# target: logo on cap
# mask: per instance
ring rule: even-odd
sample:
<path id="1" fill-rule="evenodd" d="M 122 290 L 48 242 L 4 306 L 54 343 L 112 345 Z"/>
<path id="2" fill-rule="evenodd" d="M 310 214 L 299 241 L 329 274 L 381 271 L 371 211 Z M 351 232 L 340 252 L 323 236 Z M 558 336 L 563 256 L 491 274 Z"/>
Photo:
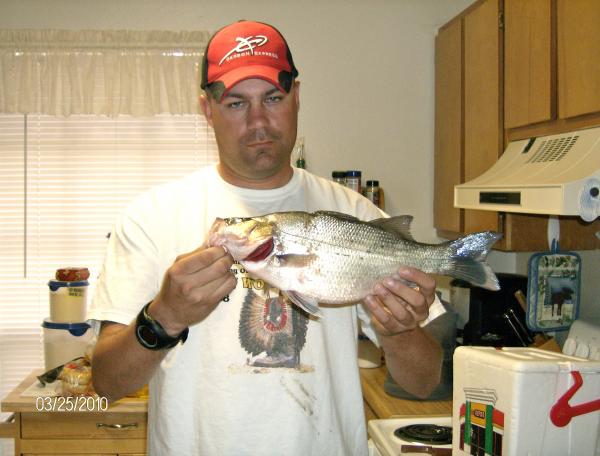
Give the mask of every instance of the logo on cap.
<path id="1" fill-rule="evenodd" d="M 254 56 L 254 49 L 261 46 L 265 45 L 268 41 L 267 37 L 263 35 L 255 35 L 257 36 L 241 37 L 237 37 L 236 40 L 239 43 L 232 49 L 223 57 L 219 63 L 219 66 L 233 54 L 235 53 L 239 54 L 247 52 Z"/>

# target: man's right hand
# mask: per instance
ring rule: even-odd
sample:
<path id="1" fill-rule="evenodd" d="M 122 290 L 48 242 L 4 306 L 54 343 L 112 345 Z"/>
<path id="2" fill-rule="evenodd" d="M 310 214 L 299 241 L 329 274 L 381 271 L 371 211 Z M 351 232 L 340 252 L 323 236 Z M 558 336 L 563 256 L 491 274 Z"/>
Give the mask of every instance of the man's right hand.
<path id="1" fill-rule="evenodd" d="M 165 273 L 160 291 L 148 309 L 149 314 L 160 323 L 168 334 L 172 336 L 177 336 L 187 327 L 203 320 L 215 309 L 221 300 L 235 288 L 238 279 L 229 271 L 235 260 L 221 247 L 209 247 L 205 244 L 199 248 L 189 253 L 178 256 L 175 261 Z"/>

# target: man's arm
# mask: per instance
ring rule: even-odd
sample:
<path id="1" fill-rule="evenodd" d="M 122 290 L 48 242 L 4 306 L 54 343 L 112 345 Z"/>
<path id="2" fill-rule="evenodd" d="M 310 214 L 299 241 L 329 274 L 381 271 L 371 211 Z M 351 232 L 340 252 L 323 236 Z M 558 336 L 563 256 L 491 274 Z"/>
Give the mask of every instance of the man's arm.
<path id="1" fill-rule="evenodd" d="M 440 344 L 419 327 L 419 323 L 427 318 L 430 306 L 435 299 L 435 280 L 431 276 L 413 268 L 403 268 L 399 272 L 381 282 L 374 287 L 374 293 L 365 298 L 365 303 L 370 311 L 372 324 L 384 352 L 388 371 L 399 386 L 417 397 L 427 397 L 440 382 L 443 353 Z M 403 283 L 402 279 L 418 284 L 416 288 L 412 288 Z"/>
<path id="2" fill-rule="evenodd" d="M 175 337 L 188 327 L 203 320 L 213 311 L 223 298 L 236 287 L 236 278 L 230 271 L 234 259 L 220 247 L 207 248 L 203 246 L 192 252 L 179 256 L 165 274 L 160 291 L 147 310 L 150 316 L 161 324 L 169 336 Z M 92 357 L 93 381 L 96 392 L 112 401 L 116 400 L 140 388 L 147 383 L 166 354 L 166 350 L 150 350 L 141 346 L 135 336 L 135 321 L 128 325 L 104 322 Z"/>
<path id="3" fill-rule="evenodd" d="M 390 374 L 397 384 L 410 393 L 421 398 L 427 397 L 435 388 L 439 384 L 441 376 L 442 349 L 438 342 L 434 339 L 420 327 L 392 336 L 380 336 L 379 339 L 385 354 L 386 365 Z"/>
<path id="4" fill-rule="evenodd" d="M 103 322 L 92 360 L 93 380 L 95 390 L 101 396 L 107 397 L 111 402 L 140 389 L 148 382 L 159 364 L 166 354 L 167 350 L 158 350 L 154 351 L 144 348 L 137 340 L 135 334 L 135 323 L 128 325 L 110 322 Z"/>

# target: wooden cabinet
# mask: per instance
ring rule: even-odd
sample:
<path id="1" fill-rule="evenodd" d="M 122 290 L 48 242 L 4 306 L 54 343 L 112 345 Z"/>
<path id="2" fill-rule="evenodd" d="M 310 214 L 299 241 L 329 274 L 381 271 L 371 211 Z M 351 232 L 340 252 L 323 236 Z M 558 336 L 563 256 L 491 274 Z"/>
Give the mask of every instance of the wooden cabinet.
<path id="1" fill-rule="evenodd" d="M 499 26 L 499 0 L 488 0 L 477 3 L 464 14 L 441 28 L 436 39 L 436 108 L 435 147 L 435 185 L 434 218 L 435 226 L 441 236 L 453 238 L 462 233 L 484 230 L 498 230 L 498 214 L 494 212 L 457 209 L 453 207 L 454 185 L 473 179 L 488 169 L 498 158 L 503 148 L 503 139 L 499 104 L 501 99 L 500 69 L 501 65 L 501 38 Z"/>
<path id="2" fill-rule="evenodd" d="M 593 0 L 504 0 L 505 48 L 505 125 L 507 129 L 553 120 L 570 118 L 600 112 L 600 29 L 600 2 Z"/>
<path id="3" fill-rule="evenodd" d="M 434 225 L 440 237 L 454 238 L 467 233 L 484 230 L 500 231 L 505 235 L 494 247 L 500 250 L 517 251 L 535 251 L 547 249 L 547 216 L 457 209 L 453 207 L 454 185 L 468 181 L 482 174 L 496 162 L 509 141 L 551 134 L 600 125 L 600 28 L 594 26 L 600 22 L 600 2 L 592 0 L 479 0 L 439 29 L 436 39 L 435 170 Z M 593 234 L 600 229 L 600 220 L 588 225 L 576 217 L 560 217 L 561 248 L 578 250 L 600 248 L 600 242 Z"/>
<path id="4" fill-rule="evenodd" d="M 568 118 L 600 111 L 600 2 L 596 0 L 557 0 L 558 96 L 558 110 L 560 118 Z"/>
<path id="5" fill-rule="evenodd" d="M 499 0 L 486 0 L 464 17 L 464 180 L 470 181 L 489 169 L 497 160 L 503 150 L 502 122 L 500 105 L 501 97 L 500 73 L 501 69 L 501 30 L 499 26 Z M 466 210 L 464 214 L 464 232 L 471 232 L 487 230 L 498 230 L 498 212 L 486 211 Z"/>
<path id="6" fill-rule="evenodd" d="M 15 455 L 35 456 L 40 455 L 99 455 L 142 456 L 146 451 L 147 404 L 145 399 L 126 398 L 111 405 L 106 411 L 72 412 L 40 412 L 36 410 L 36 398 L 21 396 L 23 392 L 35 382 L 35 373 L 33 373 L 2 401 L 2 412 L 14 412 L 15 419 L 12 428 L 12 436 L 15 441 Z"/>
<path id="7" fill-rule="evenodd" d="M 512 128 L 555 119 L 556 95 L 556 80 L 553 67 L 552 0 L 504 0 L 505 48 L 504 82 L 505 86 L 504 108 L 505 112 L 505 128 Z"/>
<path id="8" fill-rule="evenodd" d="M 463 182 L 463 171 L 462 94 L 462 21 L 454 21 L 444 28 L 440 30 L 436 38 L 435 61 L 435 172 L 434 215 L 437 230 L 448 232 L 462 232 L 462 216 L 461 211 L 453 207 L 453 185 Z"/>

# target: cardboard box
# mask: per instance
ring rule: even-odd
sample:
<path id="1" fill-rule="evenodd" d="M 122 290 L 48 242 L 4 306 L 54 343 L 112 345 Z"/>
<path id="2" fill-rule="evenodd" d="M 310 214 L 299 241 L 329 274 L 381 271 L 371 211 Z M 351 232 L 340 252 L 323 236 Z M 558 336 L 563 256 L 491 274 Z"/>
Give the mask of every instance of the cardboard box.
<path id="1" fill-rule="evenodd" d="M 459 347 L 454 354 L 453 419 L 453 455 L 463 455 L 518 456 L 522 455 L 591 456 L 600 454 L 600 362 L 588 360 L 534 348 Z"/>

